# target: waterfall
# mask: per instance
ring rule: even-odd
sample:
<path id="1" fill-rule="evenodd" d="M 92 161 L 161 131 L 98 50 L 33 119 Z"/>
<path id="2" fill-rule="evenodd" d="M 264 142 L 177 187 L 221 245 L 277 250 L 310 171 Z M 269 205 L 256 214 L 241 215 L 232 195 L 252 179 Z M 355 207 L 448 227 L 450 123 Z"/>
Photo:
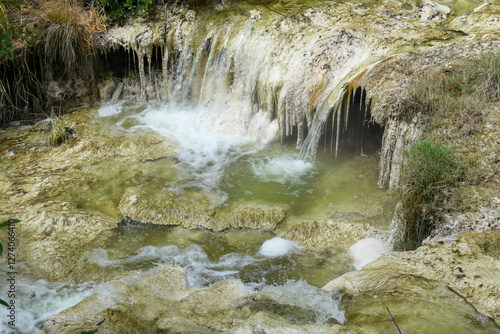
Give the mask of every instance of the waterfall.
<path id="1" fill-rule="evenodd" d="M 337 156 L 338 148 L 338 143 L 340 131 L 340 119 L 343 112 L 346 120 L 348 115 L 347 109 L 343 105 L 344 98 L 347 91 L 347 85 L 343 85 L 338 93 L 332 107 L 330 104 L 325 103 L 321 106 L 320 111 L 312 124 L 309 134 L 301 148 L 299 155 L 300 158 L 304 160 L 310 159 L 314 159 L 316 154 L 321 135 L 324 134 L 325 126 L 327 126 L 327 120 L 330 114 L 332 114 L 332 125 L 331 123 L 332 131 L 336 124 L 337 126 L 336 131 L 331 132 L 332 136 L 331 141 L 331 146 L 330 151 L 333 152 L 333 143 L 335 143 L 335 157 Z M 336 133 L 336 137 L 333 138 L 334 133 Z M 347 126 L 347 121 L 346 122 L 344 128 Z"/>
<path id="2" fill-rule="evenodd" d="M 341 117 L 347 123 L 348 108 L 343 107 L 344 96 L 352 94 L 344 84 L 347 80 L 370 56 L 366 43 L 356 32 L 330 25 L 313 23 L 322 22 L 318 17 L 328 18 L 328 12 L 303 12 L 304 20 L 271 12 L 246 7 L 229 11 L 204 11 L 196 12 L 183 7 L 169 13 L 161 23 L 138 23 L 131 29 L 117 27 L 110 32 L 113 47 L 123 47 L 135 54 L 139 76 L 140 94 L 136 95 L 139 100 L 160 99 L 191 107 L 203 106 L 209 110 L 208 120 L 216 131 L 244 134 L 265 142 L 294 142 L 301 151 L 301 158 L 314 157 L 328 117 L 333 113 L 337 128 L 335 146 L 333 139 L 331 145 L 337 153 Z M 160 56 L 153 57 L 154 51 L 161 52 Z M 153 91 L 162 90 L 161 94 Z M 154 66 L 155 59 L 159 64 Z"/>

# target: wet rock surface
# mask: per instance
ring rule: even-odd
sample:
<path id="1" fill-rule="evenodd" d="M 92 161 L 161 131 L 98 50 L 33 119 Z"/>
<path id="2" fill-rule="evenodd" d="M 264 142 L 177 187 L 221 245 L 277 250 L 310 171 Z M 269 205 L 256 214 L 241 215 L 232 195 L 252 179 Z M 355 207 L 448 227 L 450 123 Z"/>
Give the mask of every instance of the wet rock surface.
<path id="1" fill-rule="evenodd" d="M 153 328 L 159 333 L 224 333 L 228 332 L 241 333 L 276 331 L 280 333 L 338 333 L 338 328 L 318 325 L 297 325 L 277 315 L 292 314 L 301 310 L 294 310 L 291 306 L 281 305 L 268 297 L 256 295 L 250 295 L 246 287 L 239 280 L 224 280 L 208 288 L 199 288 L 189 287 L 184 272 L 179 268 L 165 266 L 141 273 L 129 275 L 117 281 L 110 281 L 105 290 L 86 299 L 73 307 L 47 319 L 45 323 L 45 333 L 72 333 L 93 330 L 103 333 L 126 333 Z"/>
<path id="2" fill-rule="evenodd" d="M 34 277 L 57 281 L 66 280 L 73 281 L 110 279 L 108 275 L 101 277 L 86 272 L 78 263 L 84 251 L 91 247 L 103 247 L 107 236 L 123 221 L 190 228 L 205 228 L 215 231 L 223 231 L 229 229 L 256 229 L 269 231 L 288 239 L 298 241 L 315 250 L 322 251 L 332 248 L 345 250 L 353 243 L 367 236 L 382 236 L 383 225 L 376 228 L 368 224 L 371 218 L 380 216 L 382 208 L 376 202 L 371 211 L 363 212 L 340 211 L 331 213 L 331 219 L 309 220 L 297 220 L 289 217 L 290 206 L 262 201 L 241 201 L 217 206 L 218 195 L 185 190 L 181 195 L 152 188 L 134 186 L 130 180 L 143 180 L 147 186 L 150 180 L 160 178 L 166 183 L 175 179 L 179 173 L 174 150 L 164 143 L 164 139 L 154 133 L 128 135 L 112 130 L 104 132 L 96 125 L 95 110 L 82 110 L 71 113 L 67 121 L 75 128 L 76 135 L 74 139 L 60 146 L 50 148 L 43 139 L 45 132 L 43 123 L 23 130 L 15 127 L 10 128 L 0 134 L 2 141 L 0 155 L 3 160 L 1 182 L 3 195 L 0 213 L 2 217 L 16 217 L 24 222 L 17 227 L 20 238 L 20 260 L 26 263 L 25 272 Z M 129 183 L 129 187 L 122 186 Z"/>
<path id="3" fill-rule="evenodd" d="M 404 252 L 385 255 L 365 267 L 361 271 L 347 273 L 326 285 L 324 289 L 328 290 L 337 288 L 351 295 L 356 299 L 363 299 L 368 296 L 380 295 L 387 299 L 387 305 L 396 305 L 403 300 L 411 299 L 412 287 L 409 292 L 407 287 L 425 284 L 435 285 L 437 289 L 447 288 L 468 302 L 479 312 L 492 319 L 496 324 L 500 324 L 500 305 L 498 298 L 500 287 L 498 276 L 500 261 L 498 243 L 500 235 L 500 230 L 492 230 L 483 232 L 469 232 L 453 237 L 438 239 L 428 242 L 417 250 L 412 252 Z M 415 280 L 413 284 L 404 284 L 405 288 L 401 289 L 400 285 L 403 280 Z M 405 310 L 407 316 L 411 318 L 411 310 Z M 434 307 L 439 309 L 440 300 Z M 497 327 L 490 325 L 491 330 Z M 407 321 L 412 322 L 408 317 Z"/>

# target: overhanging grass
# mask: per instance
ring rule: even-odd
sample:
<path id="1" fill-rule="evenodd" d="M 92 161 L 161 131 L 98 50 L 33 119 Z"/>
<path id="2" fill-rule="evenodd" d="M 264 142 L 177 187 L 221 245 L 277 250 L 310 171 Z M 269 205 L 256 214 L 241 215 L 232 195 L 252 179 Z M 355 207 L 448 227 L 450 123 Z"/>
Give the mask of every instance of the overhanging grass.
<path id="1" fill-rule="evenodd" d="M 12 6 L 3 11 L 2 15 L 8 19 L 9 25 L 31 31 L 29 40 L 18 34 L 12 42 L 15 47 L 12 51 L 13 58 L 0 63 L 0 123 L 4 124 L 13 119 L 32 119 L 48 113 L 54 103 L 60 104 L 60 101 L 52 101 L 47 89 L 48 83 L 53 80 L 64 81 L 69 84 L 73 80 L 77 78 L 82 82 L 87 83 L 89 91 L 93 84 L 93 68 L 92 63 L 95 50 L 95 37 L 106 30 L 106 18 L 104 13 L 98 8 L 86 6 L 84 0 L 26 0 L 19 6 Z"/>

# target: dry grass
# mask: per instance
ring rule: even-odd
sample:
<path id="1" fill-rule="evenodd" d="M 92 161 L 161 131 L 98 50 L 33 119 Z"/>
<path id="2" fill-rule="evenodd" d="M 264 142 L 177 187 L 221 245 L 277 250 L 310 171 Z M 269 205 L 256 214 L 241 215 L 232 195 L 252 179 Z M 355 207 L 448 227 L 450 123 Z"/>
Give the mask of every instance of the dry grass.
<path id="1" fill-rule="evenodd" d="M 104 13 L 92 7 L 84 7 L 82 1 L 74 0 L 64 0 L 60 1 L 46 0 L 32 0 L 22 7 L 20 21 L 22 24 L 35 27 L 37 43 L 39 48 L 43 48 L 43 54 L 48 61 L 55 62 L 62 62 L 65 66 L 66 70 L 71 71 L 82 70 L 82 66 L 89 66 L 89 58 L 93 56 L 95 52 L 94 41 L 95 37 L 106 30 L 105 18 Z"/>
<path id="2" fill-rule="evenodd" d="M 106 30 L 106 17 L 104 11 L 97 7 L 85 7 L 83 0 L 25 0 L 21 6 L 9 6 L 4 8 L 3 15 L 7 15 L 10 25 L 31 31 L 29 39 L 21 36 L 13 42 L 16 48 L 13 60 L 0 65 L 0 122 L 5 123 L 13 119 L 33 118 L 51 107 L 51 98 L 47 93 L 47 81 L 64 79 L 68 82 L 73 78 L 79 77 L 85 80 L 91 86 L 94 80 L 93 65 L 93 60 L 96 50 L 96 39 L 98 35 Z"/>
<path id="3" fill-rule="evenodd" d="M 57 146 L 63 143 L 69 139 L 73 133 L 73 130 L 68 127 L 67 122 L 67 115 L 59 116 L 54 115 L 50 117 L 50 121 L 48 133 L 47 138 L 47 144 L 53 146 Z"/>
<path id="4" fill-rule="evenodd" d="M 401 102 L 401 114 L 409 120 L 418 114 L 424 116 L 431 130 L 438 130 L 444 135 L 448 134 L 449 139 L 474 133 L 481 123 L 482 111 L 487 103 L 500 98 L 500 53 L 486 55 L 481 58 L 455 64 L 448 68 L 434 69 L 420 74 L 410 82 L 407 96 Z"/>

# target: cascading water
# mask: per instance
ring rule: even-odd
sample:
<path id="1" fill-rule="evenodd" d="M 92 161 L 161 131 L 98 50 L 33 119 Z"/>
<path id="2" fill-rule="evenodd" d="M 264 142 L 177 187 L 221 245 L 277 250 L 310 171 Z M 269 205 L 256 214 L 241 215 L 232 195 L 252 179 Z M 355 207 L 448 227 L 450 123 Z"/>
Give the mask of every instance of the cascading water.
<path id="1" fill-rule="evenodd" d="M 79 259 L 78 272 L 92 273 L 100 279 L 78 284 L 59 283 L 23 278 L 17 281 L 17 316 L 16 327 L 7 333 L 35 333 L 41 329 L 46 318 L 76 304 L 82 300 L 96 293 L 108 294 L 112 298 L 119 299 L 119 294 L 114 292 L 113 278 L 127 273 L 135 273 L 166 265 L 181 267 L 186 273 L 189 285 L 195 287 L 206 287 L 225 279 L 239 279 L 243 281 L 250 292 L 268 296 L 279 303 L 300 309 L 305 313 L 299 316 L 288 315 L 293 323 L 316 323 L 321 324 L 345 322 L 344 312 L 340 306 L 341 295 L 336 292 L 328 292 L 318 289 L 332 277 L 338 276 L 350 269 L 350 262 L 345 254 L 333 251 L 322 254 L 306 250 L 295 242 L 273 237 L 271 233 L 256 231 L 240 231 L 230 230 L 222 233 L 169 227 L 152 227 L 123 224 L 106 241 L 106 248 L 95 248 L 78 252 Z M 9 328 L 7 319 L 1 318 L 0 322 L 2 334 L 4 328 Z M 107 277 L 111 282 L 100 280 Z"/>
<path id="2" fill-rule="evenodd" d="M 165 31 L 164 45 L 158 44 L 158 31 L 151 29 L 137 36 L 132 42 L 122 46 L 132 49 L 140 88 L 133 87 L 133 79 L 127 77 L 111 99 L 114 103 L 122 91 L 126 98 L 137 99 L 136 103 L 122 101 L 101 107 L 95 115 L 103 131 L 111 129 L 121 135 L 130 135 L 153 131 L 163 137 L 166 145 L 174 147 L 173 165 L 165 166 L 176 170 L 174 177 L 159 175 L 152 176 L 132 165 L 122 179 L 107 174 L 113 168 L 88 166 L 88 172 L 99 175 L 99 185 L 86 192 L 76 188 L 70 192 L 74 201 L 100 210 L 99 203 L 121 194 L 132 186 L 153 197 L 162 194 L 174 197 L 180 206 L 186 193 L 198 192 L 209 198 L 211 208 L 215 209 L 243 200 L 284 204 L 292 208 L 292 214 L 317 217 L 338 206 L 342 210 L 353 198 L 373 204 L 382 193 L 371 195 L 363 180 L 356 186 L 348 182 L 343 186 L 328 178 L 345 178 L 351 167 L 324 178 L 322 168 L 302 159 L 315 155 L 317 145 L 332 106 L 341 105 L 345 91 L 338 87 L 360 62 L 366 59 L 365 45 L 350 32 L 324 24 L 320 29 L 304 23 L 306 18 L 283 18 L 276 14 L 252 9 L 248 15 L 235 12 L 221 12 L 206 14 L 214 16 L 193 18 L 194 13 L 188 10 L 180 14 Z M 249 290 L 267 295 L 284 304 L 297 306 L 315 315 L 304 323 L 345 322 L 345 316 L 339 305 L 340 296 L 321 291 L 317 288 L 349 269 L 349 259 L 342 254 L 308 254 L 295 243 L 281 239 L 271 239 L 250 250 L 227 251 L 214 258 L 213 251 L 220 248 L 220 243 L 209 251 L 199 244 L 177 245 L 164 241 L 158 245 L 143 240 L 137 248 L 117 257 L 118 245 L 85 251 L 80 259 L 85 271 L 95 271 L 106 277 L 109 272 L 143 269 L 152 265 L 174 265 L 184 267 L 191 285 L 202 286 L 227 278 L 237 278 L 246 283 Z M 49 314 L 56 313 L 106 286 L 100 284 L 56 285 L 44 282 L 44 296 L 27 292 L 21 297 L 25 304 L 34 304 L 22 317 L 28 319 L 21 327 L 29 333 Z M 293 147 L 271 145 L 280 142 L 295 142 L 295 147 L 302 147 L 301 160 Z M 53 305 L 43 305 L 46 313 L 41 312 L 36 300 L 43 297 L 53 300 Z M 55 300 L 54 295 L 63 293 L 65 301 Z M 135 229 L 124 240 L 134 239 Z M 152 162 L 161 170 L 162 160 Z M 334 115 L 340 115 L 342 107 L 336 107 Z M 278 20 L 270 27 L 269 20 Z M 160 65 L 153 63 L 153 59 L 160 60 Z M 105 193 L 112 187 L 113 194 Z"/>
<path id="3" fill-rule="evenodd" d="M 336 2 L 338 16 L 330 15 L 328 7 L 303 9 L 283 15 L 254 4 L 243 3 L 229 10 L 221 9 L 196 12 L 183 8 L 170 12 L 161 23 L 145 23 L 136 27 L 116 27 L 110 33 L 110 47 L 130 51 L 129 68 L 112 100 L 123 94 L 124 100 L 89 112 L 97 133 L 111 133 L 118 137 L 159 137 L 158 154 L 120 157 L 121 146 L 96 164 L 79 166 L 79 174 L 88 184 L 66 185 L 62 196 L 49 199 L 74 204 L 80 209 L 112 214 L 135 224 L 129 204 L 147 212 L 141 222 L 170 225 L 182 224 L 191 219 L 189 227 L 205 227 L 213 221 L 244 219 L 255 203 L 278 211 L 278 224 L 286 225 L 294 220 L 314 227 L 318 219 L 335 228 L 338 222 L 362 222 L 384 230 L 392 217 L 393 203 L 388 203 L 386 193 L 377 187 L 378 155 L 345 148 L 360 145 L 361 128 L 369 121 L 370 99 L 365 91 L 356 85 L 356 75 L 374 60 L 365 37 L 355 29 L 344 28 L 336 22 L 342 19 L 343 11 L 365 11 L 366 7 Z M 87 281 L 81 284 L 56 284 L 21 278 L 19 297 L 26 312 L 20 314 L 20 332 L 35 331 L 46 316 L 68 307 L 98 290 L 114 297 L 113 286 L 105 281 L 164 265 L 182 267 L 191 285 L 204 288 L 227 278 L 240 279 L 249 291 L 265 295 L 295 312 L 288 320 L 308 324 L 350 324 L 340 294 L 317 289 L 352 268 L 350 256 L 338 251 L 312 252 L 291 241 L 279 238 L 269 232 L 231 230 L 221 223 L 220 233 L 179 228 L 123 224 L 86 249 L 77 249 L 71 279 Z M 351 249 L 358 268 L 366 264 L 379 246 L 368 243 Z M 460 322 L 464 313 L 478 332 L 485 331 L 474 309 L 452 314 L 453 322 Z M 259 228 L 267 222 L 269 215 L 253 224 Z M 173 222 L 164 218 L 170 214 L 182 217 Z M 194 219 L 191 210 L 206 210 Z M 35 292 L 28 288 L 35 284 L 41 288 Z M 384 247 L 379 253 L 391 251 Z M 385 321 L 377 318 L 375 324 Z"/>
<path id="4" fill-rule="evenodd" d="M 342 158 L 332 161 L 333 155 L 320 156 L 315 163 L 300 159 L 296 149 L 287 145 L 267 144 L 257 136 L 239 131 L 232 132 L 233 126 L 227 127 L 226 114 L 221 114 L 210 105 L 194 107 L 180 106 L 172 103 L 122 104 L 106 106 L 98 110 L 102 120 L 118 133 L 129 134 L 153 131 L 165 138 L 165 144 L 174 147 L 171 164 L 165 164 L 166 171 L 175 170 L 175 176 L 161 176 L 123 181 L 123 188 L 132 185 L 142 190 L 143 196 L 173 198 L 180 204 L 189 193 L 198 192 L 209 199 L 211 209 L 230 206 L 241 201 L 257 201 L 290 207 L 290 215 L 306 218 L 334 218 L 336 212 L 371 210 L 372 205 L 378 206 L 386 200 L 385 192 L 377 187 L 377 156 L 357 157 L 355 152 L 345 151 Z M 351 172 L 360 168 L 364 169 L 362 177 Z M 161 169 L 162 159 L 153 164 Z"/>
<path id="5" fill-rule="evenodd" d="M 152 25 L 132 30 L 136 37 L 126 44 L 130 30 L 123 31 L 118 28 L 111 31 L 112 45 L 131 49 L 137 66 L 141 95 L 135 95 L 125 89 L 125 98 L 165 100 L 165 104 L 150 104 L 139 114 L 127 115 L 137 123 L 133 131 L 142 127 L 152 129 L 177 145 L 176 159 L 181 181 L 168 189 L 177 194 L 184 190 L 202 189 L 209 198 L 214 208 L 237 198 L 284 203 L 296 208 L 298 198 L 310 193 L 330 208 L 336 204 L 328 198 L 332 191 L 328 186 L 320 190 L 313 186 L 318 170 L 309 160 L 314 160 L 320 139 L 330 133 L 331 150 L 337 158 L 340 134 L 347 126 L 349 110 L 347 99 L 355 93 L 343 83 L 361 68 L 370 56 L 365 42 L 357 37 L 356 32 L 330 25 L 326 14 L 320 10 L 284 17 L 277 13 L 246 5 L 229 11 L 221 10 L 196 12 L 182 8 L 167 15 L 164 24 Z M 293 143 L 301 149 L 299 154 L 286 148 L 287 153 L 269 154 L 269 145 L 276 142 Z M 345 198 L 362 196 L 363 191 L 346 192 Z M 283 174 L 276 183 L 268 173 Z M 330 116 L 333 120 L 331 131 L 326 123 Z M 101 114 L 114 114 L 107 106 Z M 265 153 L 249 158 L 264 148 Z M 261 190 L 249 186 L 256 183 Z"/>
<path id="6" fill-rule="evenodd" d="M 113 188 L 113 194 L 122 194 L 127 188 L 136 187 L 146 196 L 175 198 L 179 206 L 191 192 L 198 192 L 209 198 L 211 208 L 216 209 L 242 200 L 267 202 L 292 207 L 292 214 L 317 217 L 339 205 L 342 210 L 353 197 L 372 206 L 383 193 L 371 194 L 363 180 L 356 186 L 348 182 L 343 186 L 331 181 L 330 177 L 345 178 L 351 167 L 324 179 L 322 168 L 298 158 L 296 150 L 285 145 L 277 147 L 272 144 L 278 141 L 295 141 L 296 146 L 302 146 L 312 119 L 328 119 L 330 92 L 366 56 L 362 54 L 363 45 L 346 31 L 311 31 L 309 26 L 283 21 L 271 31 L 259 23 L 261 13 L 254 11 L 248 16 L 231 17 L 229 25 L 223 17 L 219 20 L 189 19 L 190 12 L 186 13 L 186 20 L 168 30 L 161 60 L 161 66 L 152 65 L 153 48 L 136 39 L 135 44 L 129 45 L 135 52 L 140 84 L 135 103 L 123 101 L 101 107 L 95 114 L 99 127 L 125 136 L 153 131 L 163 137 L 166 145 L 174 147 L 173 156 L 167 158 L 175 164 L 164 167 L 176 170 L 175 176 L 151 175 L 131 165 L 122 179 L 107 174 L 113 168 L 88 166 L 90 173 L 101 173 L 98 187 L 92 187 L 92 193 L 74 189 L 74 201 L 99 209 L 99 201 L 108 201 L 111 196 L 94 190 Z M 237 278 L 246 283 L 249 290 L 267 295 L 281 303 L 299 306 L 315 315 L 303 321 L 312 323 L 345 322 L 344 314 L 339 305 L 340 296 L 322 292 L 317 288 L 350 268 L 348 258 L 341 254 L 313 254 L 302 261 L 303 250 L 294 243 L 272 239 L 251 251 L 225 252 L 214 258 L 213 253 L 196 244 L 177 246 L 165 239 L 158 246 L 144 240 L 137 248 L 117 256 L 118 245 L 86 251 L 79 260 L 87 271 L 95 271 L 105 277 L 111 272 L 144 269 L 152 265 L 172 265 L 184 267 L 191 285 L 202 286 L 227 278 Z M 107 288 L 96 285 L 75 294 L 82 298 L 93 291 Z M 131 98 L 131 85 L 125 81 L 124 94 Z M 333 46 L 342 49 L 342 57 L 329 48 Z M 162 171 L 162 159 L 152 162 Z M 339 45 L 349 43 L 353 46 L 345 50 Z M 47 286 L 47 295 L 51 296 L 54 288 Z M 36 307 L 30 313 L 41 318 Z M 167 101 L 146 103 L 140 100 L 159 100 Z M 312 139 L 322 134 L 318 131 L 313 131 Z M 295 34 L 296 40 L 291 41 L 288 34 Z M 35 298 L 27 295 L 27 303 Z M 133 238 L 134 230 L 126 239 Z M 221 248 L 219 242 L 213 249 Z M 293 291 L 293 296 L 283 293 Z M 70 306 L 61 302 L 60 307 Z M 286 271 L 282 263 L 288 263 Z M 294 52 L 300 46 L 302 51 Z"/>
<path id="7" fill-rule="evenodd" d="M 127 44 L 119 39 L 125 34 L 118 29 L 112 42 L 133 50 L 138 57 L 141 91 L 150 99 L 156 99 L 160 95 L 165 99 L 176 104 L 210 107 L 212 112 L 226 121 L 218 126 L 219 130 L 248 134 L 265 142 L 294 140 L 297 146 L 302 148 L 307 132 L 312 132 L 302 155 L 313 157 L 322 125 L 332 107 L 340 110 L 342 85 L 369 59 L 370 55 L 365 42 L 357 37 L 356 32 L 330 25 L 325 14 L 320 10 L 306 12 L 300 15 L 281 16 L 277 12 L 246 7 L 228 11 L 196 12 L 183 9 L 168 16 L 166 26 L 150 27 L 136 34 L 141 41 Z M 159 57 L 161 71 L 149 73 L 144 69 L 151 68 L 152 51 L 160 49 L 164 56 Z M 154 91 L 160 86 L 164 93 L 159 94 Z M 164 46 L 158 36 L 165 36 Z M 318 24 L 310 25 L 311 20 Z"/>

